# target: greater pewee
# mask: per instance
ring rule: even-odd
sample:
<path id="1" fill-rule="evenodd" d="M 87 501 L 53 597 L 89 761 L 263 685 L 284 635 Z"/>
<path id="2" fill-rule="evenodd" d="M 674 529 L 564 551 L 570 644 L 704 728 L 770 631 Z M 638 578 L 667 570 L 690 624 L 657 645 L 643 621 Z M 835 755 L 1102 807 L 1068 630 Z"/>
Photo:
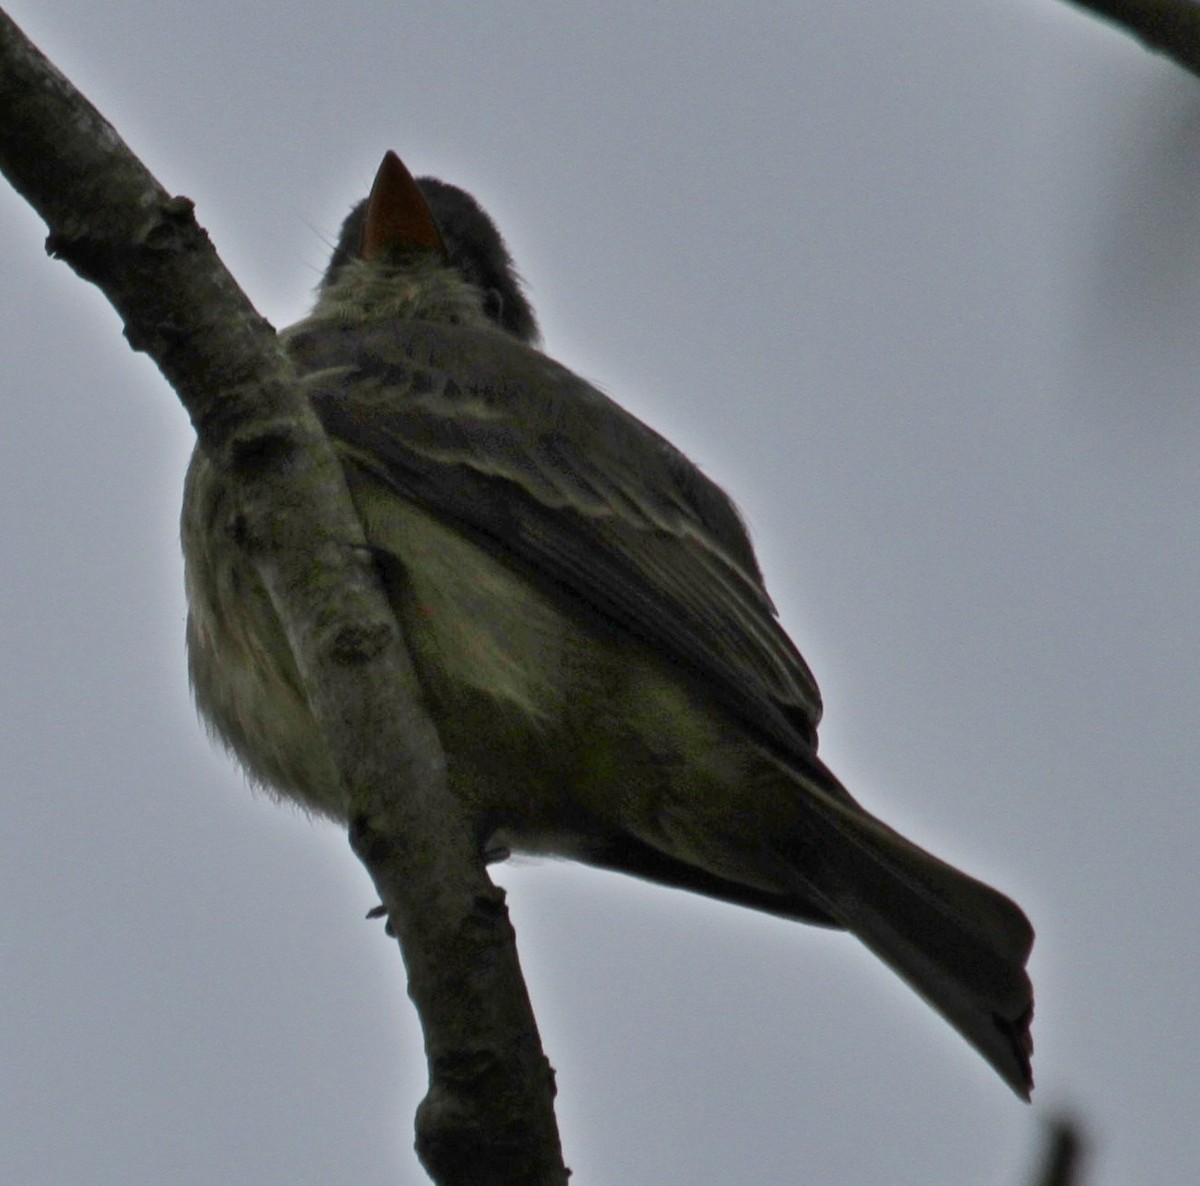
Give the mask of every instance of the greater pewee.
<path id="1" fill-rule="evenodd" d="M 819 692 L 808 667 L 778 622 L 742 521 L 728 497 L 669 443 L 579 377 L 534 348 L 536 324 L 501 236 L 469 194 L 431 178 L 416 182 L 389 152 L 369 198 L 349 215 L 311 315 L 281 334 L 336 450 L 447 756 L 450 784 L 474 821 L 481 852 L 526 851 L 564 856 L 794 919 L 848 930 L 897 972 L 972 1043 L 1021 1097 L 1030 1092 L 1032 990 L 1025 968 L 1034 932 L 1013 901 L 912 844 L 862 808 L 816 755 Z M 182 528 L 189 605 L 188 654 L 196 700 L 209 726 L 259 783 L 337 820 L 346 818 L 340 779 L 307 703 L 282 627 L 255 573 L 224 533 L 231 495 L 198 449 L 187 476 Z"/>

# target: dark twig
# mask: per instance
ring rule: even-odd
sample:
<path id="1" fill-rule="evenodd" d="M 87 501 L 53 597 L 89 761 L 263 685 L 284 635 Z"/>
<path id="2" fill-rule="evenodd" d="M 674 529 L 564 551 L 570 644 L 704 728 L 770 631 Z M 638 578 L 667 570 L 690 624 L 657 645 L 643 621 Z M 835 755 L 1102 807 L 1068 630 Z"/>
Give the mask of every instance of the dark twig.
<path id="1" fill-rule="evenodd" d="M 1032 1186 L 1083 1186 L 1083 1167 L 1087 1147 L 1082 1128 L 1076 1120 L 1061 1115 L 1049 1121 L 1046 1127 L 1046 1140 L 1041 1163 Z"/>
<path id="2" fill-rule="evenodd" d="M 1071 0 L 1075 5 L 1122 27 L 1144 43 L 1150 49 L 1170 57 L 1179 65 L 1196 74 L 1200 74 L 1200 5 L 1193 0 Z"/>

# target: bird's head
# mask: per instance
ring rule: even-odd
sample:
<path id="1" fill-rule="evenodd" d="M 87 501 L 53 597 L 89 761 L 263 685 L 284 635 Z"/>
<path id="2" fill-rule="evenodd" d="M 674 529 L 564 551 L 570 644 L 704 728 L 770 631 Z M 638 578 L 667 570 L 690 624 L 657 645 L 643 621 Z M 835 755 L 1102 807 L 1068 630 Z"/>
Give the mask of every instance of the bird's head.
<path id="1" fill-rule="evenodd" d="M 394 317 L 467 322 L 481 319 L 532 345 L 538 339 L 536 319 L 507 248 L 492 220 L 468 192 L 430 176 L 415 180 L 396 154 L 388 151 L 379 168 L 369 197 L 356 205 L 344 221 L 332 257 L 320 284 L 314 316 L 350 321 Z"/>

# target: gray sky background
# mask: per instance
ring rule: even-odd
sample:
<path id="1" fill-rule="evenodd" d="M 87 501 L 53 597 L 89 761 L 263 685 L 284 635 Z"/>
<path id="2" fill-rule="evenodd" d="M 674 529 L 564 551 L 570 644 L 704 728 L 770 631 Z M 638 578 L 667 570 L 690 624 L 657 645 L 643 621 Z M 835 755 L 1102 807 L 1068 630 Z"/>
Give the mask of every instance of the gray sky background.
<path id="1" fill-rule="evenodd" d="M 303 314 L 343 212 L 365 192 L 383 150 L 474 191 L 504 230 L 541 314 L 547 348 L 669 436 L 733 492 L 751 522 L 774 597 L 826 693 L 823 754 L 860 798 L 898 828 L 1017 897 L 1038 926 L 1035 1106 L 1025 1109 L 952 1031 L 852 940 L 550 861 L 503 868 L 527 977 L 558 1079 L 565 1153 L 580 1185 L 786 1182 L 842 1186 L 1024 1183 L 1049 1113 L 1074 1109 L 1094 1134 L 1091 1183 L 1193 1186 L 1199 1173 L 1200 621 L 1200 82 L 1056 0 L 555 5 L 16 0 L 7 9 L 124 135 L 169 190 L 186 194 L 251 298 L 279 326 Z M 0 548 L 0 730 L 5 802 L 0 847 L 0 1181 L 28 1186 L 423 1182 L 409 1145 L 424 1062 L 397 951 L 363 915 L 374 900 L 339 832 L 253 794 L 196 725 L 186 688 L 177 510 L 191 427 L 152 364 L 129 350 L 104 299 L 42 253 L 43 225 L 7 187 L 0 187 Z"/>

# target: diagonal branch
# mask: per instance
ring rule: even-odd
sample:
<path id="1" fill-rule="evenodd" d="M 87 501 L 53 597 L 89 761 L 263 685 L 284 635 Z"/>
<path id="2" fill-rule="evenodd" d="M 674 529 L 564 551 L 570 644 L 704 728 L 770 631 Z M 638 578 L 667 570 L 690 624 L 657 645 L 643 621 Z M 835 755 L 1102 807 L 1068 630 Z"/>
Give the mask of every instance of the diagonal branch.
<path id="1" fill-rule="evenodd" d="M 48 250 L 102 290 L 122 317 L 130 345 L 151 355 L 188 410 L 203 447 L 239 491 L 239 512 L 228 522 L 229 546 L 245 548 L 271 594 L 346 787 L 352 844 L 372 875 L 400 944 L 426 1039 L 431 1087 L 418 1112 L 418 1150 L 430 1174 L 441 1184 L 566 1183 L 552 1107 L 553 1084 L 520 972 L 502 892 L 488 880 L 469 827 L 447 789 L 445 760 L 394 617 L 379 589 L 339 465 L 314 413 L 300 394 L 272 327 L 257 313 L 220 262 L 188 199 L 169 196 L 97 112 L 0 11 L 0 169 L 49 225 Z"/>

